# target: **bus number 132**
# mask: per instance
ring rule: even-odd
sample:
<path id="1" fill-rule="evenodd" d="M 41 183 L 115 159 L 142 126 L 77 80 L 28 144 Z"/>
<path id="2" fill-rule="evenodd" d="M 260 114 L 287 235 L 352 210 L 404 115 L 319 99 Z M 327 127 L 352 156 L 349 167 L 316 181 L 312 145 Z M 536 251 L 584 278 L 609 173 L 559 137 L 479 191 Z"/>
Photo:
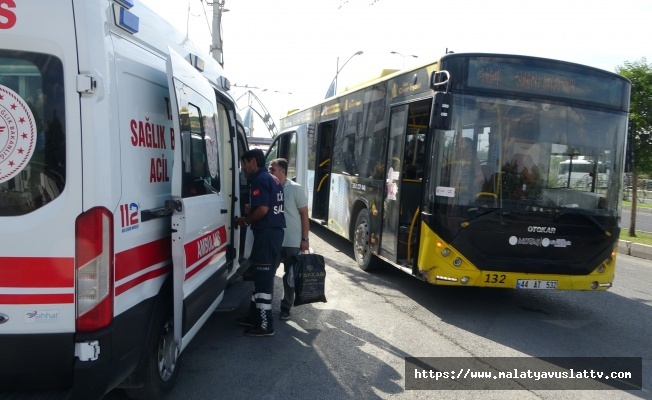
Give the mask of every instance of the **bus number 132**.
<path id="1" fill-rule="evenodd" d="M 502 284 L 505 283 L 506 275 L 502 274 L 485 274 L 485 283 L 498 283 Z"/>

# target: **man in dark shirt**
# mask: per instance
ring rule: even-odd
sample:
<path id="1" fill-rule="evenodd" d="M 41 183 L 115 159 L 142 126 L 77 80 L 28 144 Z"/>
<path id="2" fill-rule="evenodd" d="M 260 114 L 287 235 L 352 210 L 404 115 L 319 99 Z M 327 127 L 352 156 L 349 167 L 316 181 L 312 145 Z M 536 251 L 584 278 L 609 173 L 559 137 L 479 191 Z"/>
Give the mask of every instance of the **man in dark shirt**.
<path id="1" fill-rule="evenodd" d="M 250 225 L 254 236 L 254 241 L 250 258 L 254 272 L 254 287 L 248 316 L 238 320 L 238 323 L 249 327 L 243 334 L 250 336 L 272 336 L 274 333 L 272 315 L 272 302 L 275 274 L 280 262 L 280 254 L 283 241 L 285 224 L 283 194 L 283 188 L 278 178 L 270 174 L 265 168 L 264 153 L 259 149 L 253 149 L 244 153 L 241 158 L 242 170 L 249 179 L 251 192 L 251 201 L 249 213 L 244 217 L 237 218 L 236 222 L 243 228 Z"/>

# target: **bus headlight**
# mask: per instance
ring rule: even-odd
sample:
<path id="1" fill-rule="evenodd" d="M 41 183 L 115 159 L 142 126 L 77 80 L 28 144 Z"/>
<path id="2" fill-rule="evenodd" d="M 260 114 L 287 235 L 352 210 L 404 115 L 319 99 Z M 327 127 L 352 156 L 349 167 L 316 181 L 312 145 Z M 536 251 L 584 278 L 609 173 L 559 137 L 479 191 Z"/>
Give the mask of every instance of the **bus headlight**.
<path id="1" fill-rule="evenodd" d="M 453 260 L 453 264 L 455 267 L 459 267 L 462 263 L 462 260 L 458 257 Z"/>
<path id="2" fill-rule="evenodd" d="M 460 279 L 461 284 L 465 285 L 469 283 L 470 280 L 469 277 L 465 276 Z"/>
<path id="3" fill-rule="evenodd" d="M 442 248 L 441 255 L 444 257 L 446 257 L 450 255 L 450 249 L 448 248 L 444 248 L 443 250 Z"/>

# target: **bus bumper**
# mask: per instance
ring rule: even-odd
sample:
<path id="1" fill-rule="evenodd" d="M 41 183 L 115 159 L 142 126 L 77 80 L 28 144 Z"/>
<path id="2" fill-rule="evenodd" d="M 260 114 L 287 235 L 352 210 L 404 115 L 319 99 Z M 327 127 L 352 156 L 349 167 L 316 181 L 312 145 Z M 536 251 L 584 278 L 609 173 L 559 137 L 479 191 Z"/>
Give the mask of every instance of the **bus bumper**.
<path id="1" fill-rule="evenodd" d="M 593 273 L 589 275 L 551 275 L 496 271 L 460 270 L 434 268 L 422 273 L 428 282 L 437 285 L 484 287 L 514 289 L 570 290 L 603 291 L 612 287 L 614 277 L 613 273 Z"/>

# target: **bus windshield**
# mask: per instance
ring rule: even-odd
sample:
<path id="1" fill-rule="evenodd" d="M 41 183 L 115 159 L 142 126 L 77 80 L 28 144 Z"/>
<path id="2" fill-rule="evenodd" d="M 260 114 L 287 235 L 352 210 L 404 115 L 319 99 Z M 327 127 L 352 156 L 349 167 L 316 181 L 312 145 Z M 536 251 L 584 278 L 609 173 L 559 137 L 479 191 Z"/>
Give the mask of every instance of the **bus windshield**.
<path id="1" fill-rule="evenodd" d="M 509 210 L 527 208 L 534 210 L 551 209 L 577 209 L 598 215 L 618 215 L 620 183 L 617 177 L 621 175 L 623 151 L 615 151 L 624 148 L 624 136 L 618 133 L 624 131 L 627 121 L 626 114 L 553 103 L 463 95 L 454 95 L 451 130 L 436 130 L 432 149 L 434 162 L 430 164 L 435 203 L 453 212 L 482 208 Z"/>

